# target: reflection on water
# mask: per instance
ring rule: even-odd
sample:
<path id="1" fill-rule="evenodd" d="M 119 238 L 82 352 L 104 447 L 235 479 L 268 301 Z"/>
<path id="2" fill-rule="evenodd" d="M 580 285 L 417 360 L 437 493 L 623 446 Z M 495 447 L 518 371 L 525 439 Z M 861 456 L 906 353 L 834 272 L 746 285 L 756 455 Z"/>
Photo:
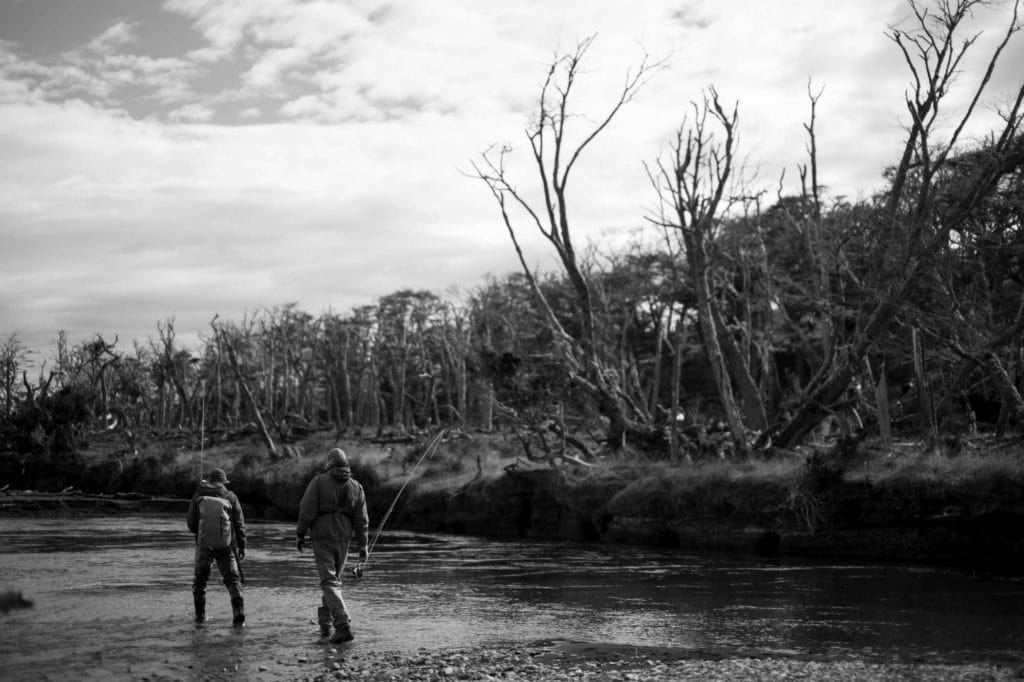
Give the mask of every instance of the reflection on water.
<path id="1" fill-rule="evenodd" d="M 344 589 L 360 647 L 396 651 L 555 639 L 725 650 L 793 652 L 885 660 L 921 658 L 936 662 L 1020 661 L 1024 653 L 1024 584 L 976 580 L 947 570 L 852 563 L 762 563 L 752 557 L 577 544 L 504 542 L 457 536 L 389 533 L 381 539 L 362 580 L 349 579 Z M 325 657 L 314 622 L 319 596 L 311 555 L 295 552 L 291 524 L 252 524 L 246 568 L 247 629 L 232 632 L 227 592 L 213 577 L 209 591 L 208 626 L 196 629 L 191 623 L 192 540 L 180 519 L 133 517 L 129 518 L 66 520 L 12 519 L 0 525 L 0 589 L 20 589 L 37 604 L 34 609 L 1 615 L 0 665 L 11 674 L 32 677 L 34 672 L 59 670 L 70 676 L 115 676 L 162 663 L 201 671 L 220 670 L 256 676 L 282 665 Z"/>

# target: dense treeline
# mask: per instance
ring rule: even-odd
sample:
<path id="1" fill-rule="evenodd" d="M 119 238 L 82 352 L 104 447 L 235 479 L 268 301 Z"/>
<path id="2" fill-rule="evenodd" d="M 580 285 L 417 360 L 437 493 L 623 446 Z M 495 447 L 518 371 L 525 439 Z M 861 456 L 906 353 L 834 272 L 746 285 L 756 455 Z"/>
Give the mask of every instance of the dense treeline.
<path id="1" fill-rule="evenodd" d="M 521 273 L 491 278 L 462 300 L 448 300 L 426 291 L 399 290 L 349 312 L 312 315 L 289 303 L 229 321 L 214 316 L 198 350 L 177 342 L 173 318 L 157 324 L 156 336 L 126 349 L 100 335 L 73 346 L 64 334 L 37 378 L 28 377 L 25 349 L 15 333 L 0 347 L 0 434 L 3 449 L 54 456 L 79 444 L 88 430 L 103 426 L 124 432 L 128 450 L 139 431 L 179 430 L 211 439 L 244 431 L 258 433 L 271 456 L 313 429 L 391 438 L 440 425 L 512 432 L 530 459 L 587 461 L 606 448 L 677 458 L 770 452 L 825 435 L 850 445 L 869 435 L 891 440 L 894 429 L 908 429 L 934 447 L 964 439 L 982 419 L 1002 433 L 1024 421 L 1024 222 L 1024 138 L 1020 129 L 1023 86 L 1001 110 L 1001 126 L 971 145 L 961 142 L 1003 48 L 1021 27 L 1017 14 L 961 110 L 942 108 L 972 41 L 958 38 L 978 1 L 958 0 L 929 8 L 912 1 L 913 25 L 889 33 L 911 73 L 905 106 L 910 116 L 903 148 L 895 149 L 883 192 L 859 201 L 828 197 L 818 179 L 815 121 L 819 93 L 808 91 L 807 164 L 799 168 L 801 191 L 788 195 L 752 190 L 735 163 L 739 108 L 725 106 L 713 88 L 693 107 L 661 157 L 646 164 L 656 205 L 647 235 L 612 252 L 576 245 L 569 180 L 583 154 L 641 88 L 656 65 L 640 64 L 604 117 L 577 117 L 572 97 L 590 41 L 552 63 L 526 135 L 542 192 L 534 198 L 521 193 L 505 162 L 511 147 L 493 147 L 473 167 L 492 195 L 523 266 Z M 528 269 L 521 247 L 524 231 L 537 229 L 547 238 L 560 268 L 545 274 Z"/>

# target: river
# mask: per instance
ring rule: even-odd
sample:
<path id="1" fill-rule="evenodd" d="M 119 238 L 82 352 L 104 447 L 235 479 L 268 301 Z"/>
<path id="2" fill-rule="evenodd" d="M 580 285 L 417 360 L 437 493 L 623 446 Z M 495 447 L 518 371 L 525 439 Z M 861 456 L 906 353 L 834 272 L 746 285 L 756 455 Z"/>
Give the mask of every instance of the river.
<path id="1" fill-rule="evenodd" d="M 358 657 L 360 650 L 402 652 L 560 640 L 782 655 L 814 655 L 842 659 L 952 663 L 1024 661 L 1024 583 L 1018 580 L 987 581 L 944 569 L 852 562 L 762 561 L 753 556 L 569 543 L 501 541 L 453 535 L 385 532 L 362 578 L 347 578 L 345 591 L 357 640 L 343 647 L 347 656 Z M 219 673 L 246 679 L 286 677 L 321 660 L 327 671 L 337 652 L 318 638 L 315 614 L 320 598 L 311 553 L 297 553 L 291 524 L 252 523 L 245 567 L 247 628 L 233 631 L 228 596 L 214 568 L 208 595 L 208 623 L 198 628 L 191 621 L 192 539 L 182 519 L 163 517 L 72 519 L 4 519 L 0 525 L 0 590 L 20 589 L 35 607 L 0 615 L 0 676 L 4 679 L 192 679 Z"/>

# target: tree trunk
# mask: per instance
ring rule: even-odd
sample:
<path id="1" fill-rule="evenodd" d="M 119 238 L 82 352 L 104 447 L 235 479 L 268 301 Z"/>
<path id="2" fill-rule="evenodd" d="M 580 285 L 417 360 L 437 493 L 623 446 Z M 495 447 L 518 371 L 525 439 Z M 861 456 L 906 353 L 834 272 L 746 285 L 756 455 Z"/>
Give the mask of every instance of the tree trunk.
<path id="1" fill-rule="evenodd" d="M 665 342 L 663 329 L 664 321 L 664 311 L 656 310 L 655 329 L 655 336 L 656 340 L 654 357 L 652 383 L 647 398 L 647 407 L 648 413 L 655 414 L 657 409 L 661 379 L 661 369 L 663 346 Z"/>
<path id="2" fill-rule="evenodd" d="M 911 332 L 911 337 L 915 374 L 918 391 L 918 402 L 922 431 L 925 435 L 926 445 L 926 450 L 931 450 L 938 445 L 938 432 L 931 389 L 925 369 L 924 351 L 918 329 L 914 327 Z"/>
<path id="3" fill-rule="evenodd" d="M 789 447 L 802 441 L 818 424 L 836 402 L 840 400 L 856 374 L 852 363 L 860 364 L 869 351 L 875 346 L 889 327 L 901 302 L 906 299 L 914 276 L 910 276 L 903 282 L 899 291 L 877 305 L 859 338 L 844 356 L 843 360 L 833 369 L 830 375 L 819 378 L 816 386 L 808 386 L 807 396 L 794 415 L 773 433 L 767 433 L 759 440 L 758 447 L 770 435 L 776 446 Z"/>
<path id="4" fill-rule="evenodd" d="M 237 381 L 242 393 L 254 415 L 254 419 L 256 423 L 262 439 L 270 456 L 275 458 L 276 454 L 276 448 L 267 428 L 253 395 L 243 378 L 234 348 L 229 340 L 225 340 L 225 344 L 232 367 Z"/>
<path id="5" fill-rule="evenodd" d="M 696 293 L 698 320 L 706 356 L 710 365 L 721 405 L 735 446 L 740 453 L 746 453 L 746 431 L 733 392 L 728 366 L 725 359 L 715 324 L 714 303 L 711 293 L 708 277 L 710 268 L 703 253 L 704 247 L 698 227 L 694 229 L 693 236 L 689 241 L 687 255 L 693 273 L 691 279 Z"/>
<path id="6" fill-rule="evenodd" d="M 745 353 L 739 348 L 724 322 L 718 305 L 712 301 L 712 312 L 715 322 L 715 326 L 729 370 L 729 374 L 739 389 L 745 427 L 762 432 L 767 426 L 767 417 L 761 393 L 749 370 L 749 353 Z"/>
<path id="7" fill-rule="evenodd" d="M 457 409 L 459 413 L 459 417 L 465 427 L 469 425 L 466 422 L 468 418 L 468 387 L 466 361 L 465 352 L 459 352 L 456 357 L 457 379 Z"/>
<path id="8" fill-rule="evenodd" d="M 1011 420 L 1018 424 L 1024 422 L 1024 400 L 1010 378 L 1008 373 L 994 352 L 987 352 L 984 356 L 985 367 L 996 385 L 1001 397 L 1002 407 L 1000 422 L 1004 422 L 1003 413 Z M 1000 429 L 998 435 L 1005 435 L 1005 424 Z"/>
<path id="9" fill-rule="evenodd" d="M 609 423 L 606 437 L 609 447 L 616 450 L 624 447 L 627 428 L 627 421 L 621 399 L 611 389 L 603 388 L 599 394 L 598 401 L 599 410 L 609 419 Z"/>
<path id="10" fill-rule="evenodd" d="M 350 340 L 347 331 L 343 340 L 342 351 L 339 368 L 341 396 L 340 394 L 342 408 L 340 413 L 344 421 L 346 427 L 350 427 L 354 424 L 353 402 L 350 373 L 348 368 Z"/>
<path id="11" fill-rule="evenodd" d="M 875 393 L 879 433 L 882 444 L 886 451 L 892 450 L 891 413 L 889 400 L 885 365 L 883 361 L 879 369 L 879 375 L 875 387 Z"/>
<path id="12" fill-rule="evenodd" d="M 487 381 L 482 396 L 482 426 L 486 432 L 490 432 L 494 430 L 494 391 L 492 382 Z"/>
<path id="13" fill-rule="evenodd" d="M 269 340 L 269 347 L 267 351 L 266 365 L 264 368 L 264 373 L 266 377 L 264 387 L 264 402 L 267 407 L 268 413 L 273 415 L 275 402 L 274 396 L 276 367 L 276 363 L 274 343 L 272 336 Z M 248 391 L 247 386 L 244 390 Z"/>
<path id="14" fill-rule="evenodd" d="M 671 403 L 669 412 L 670 452 L 672 461 L 679 461 L 680 453 L 680 423 L 678 418 L 681 401 L 681 386 L 682 360 L 685 338 L 683 330 L 683 316 L 680 316 L 677 331 L 677 337 L 673 355 L 671 398 Z M 684 453 L 687 461 L 692 461 L 692 454 L 688 450 Z"/>
<path id="15" fill-rule="evenodd" d="M 340 437 L 343 432 L 340 414 L 340 406 L 338 400 L 338 392 L 336 386 L 337 380 L 333 374 L 329 374 L 325 381 L 324 393 L 325 403 L 325 409 L 327 413 L 329 423 L 333 426 L 336 437 Z"/>

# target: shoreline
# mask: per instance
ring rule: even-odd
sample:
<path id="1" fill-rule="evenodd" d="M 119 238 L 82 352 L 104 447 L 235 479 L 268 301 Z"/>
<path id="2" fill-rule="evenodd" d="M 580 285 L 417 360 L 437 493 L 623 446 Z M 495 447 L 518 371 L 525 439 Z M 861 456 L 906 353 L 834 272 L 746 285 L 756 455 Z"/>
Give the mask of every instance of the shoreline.
<path id="1" fill-rule="evenodd" d="M 639 680 L 655 682 L 686 680 L 802 679 L 848 681 L 905 680 L 1018 680 L 1024 673 L 1022 662 L 1000 664 L 987 662 L 953 663 L 918 661 L 904 662 L 876 661 L 784 652 L 717 651 L 561 640 L 499 647 L 489 646 L 442 651 L 424 650 L 414 654 L 378 653 L 347 654 L 346 649 L 325 645 L 327 654 L 319 671 L 305 670 L 293 677 L 290 671 L 265 669 L 272 679 L 308 680 L 355 679 L 430 681 L 446 679 L 467 680 Z"/>
<path id="2" fill-rule="evenodd" d="M 138 493 L 120 493 L 96 494 L 73 491 L 66 493 L 58 493 L 31 491 L 9 491 L 0 492 L 0 518 L 56 517 L 67 518 L 80 518 L 142 514 L 185 515 L 189 504 L 189 499 L 155 496 Z"/>
<path id="3" fill-rule="evenodd" d="M 1023 530 L 1015 527 L 1008 537 L 990 536 L 983 525 L 964 526 L 958 518 L 919 519 L 915 527 L 823 528 L 817 532 L 752 524 L 738 525 L 727 521 L 704 518 L 669 522 L 663 518 L 616 518 L 606 533 L 598 535 L 581 534 L 574 523 L 566 524 L 563 514 L 559 523 L 546 527 L 533 527 L 528 535 L 494 524 L 489 513 L 463 525 L 460 521 L 475 512 L 479 500 L 462 507 L 446 501 L 439 505 L 437 493 L 424 493 L 411 489 L 402 514 L 397 515 L 389 529 L 428 533 L 437 532 L 490 538 L 543 540 L 717 551 L 754 555 L 767 559 L 791 558 L 805 560 L 853 559 L 886 563 L 892 562 L 950 569 L 987 577 L 1016 579 L 1024 577 L 1024 563 L 1020 563 Z M 134 492 L 88 493 L 78 490 L 59 492 L 7 489 L 0 492 L 0 518 L 87 518 L 144 515 L 185 517 L 191 498 Z M 527 494 L 550 508 L 566 505 L 545 486 L 529 486 Z M 243 501 L 247 522 L 289 522 L 293 519 L 260 513 L 261 509 Z M 951 553 L 952 535 L 972 537 L 972 545 Z M 771 539 L 765 552 L 766 538 Z"/>

